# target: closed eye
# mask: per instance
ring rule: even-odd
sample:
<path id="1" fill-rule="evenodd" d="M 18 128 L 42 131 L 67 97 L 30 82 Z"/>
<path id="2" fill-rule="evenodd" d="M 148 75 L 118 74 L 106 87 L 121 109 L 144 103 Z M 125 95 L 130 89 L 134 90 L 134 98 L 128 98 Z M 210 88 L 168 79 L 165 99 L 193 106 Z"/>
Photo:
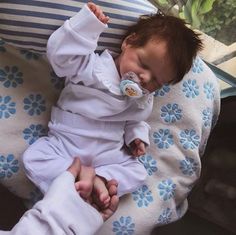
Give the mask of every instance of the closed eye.
<path id="1" fill-rule="evenodd" d="M 150 68 L 148 66 L 142 63 L 141 64 L 143 69 L 148 70 Z"/>
<path id="2" fill-rule="evenodd" d="M 139 56 L 139 62 L 141 67 L 144 69 L 148 70 L 149 69 L 148 65 L 145 64 Z"/>

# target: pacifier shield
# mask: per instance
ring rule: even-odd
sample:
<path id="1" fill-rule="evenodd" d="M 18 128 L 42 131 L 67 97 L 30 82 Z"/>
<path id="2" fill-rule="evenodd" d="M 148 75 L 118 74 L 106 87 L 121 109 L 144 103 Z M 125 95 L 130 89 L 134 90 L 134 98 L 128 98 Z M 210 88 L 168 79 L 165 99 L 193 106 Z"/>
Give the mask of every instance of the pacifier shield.
<path id="1" fill-rule="evenodd" d="M 142 96 L 143 94 L 142 90 L 137 83 L 134 82 L 130 80 L 122 80 L 120 84 L 120 87 L 122 94 L 126 95 L 130 97 L 134 97 L 138 98 Z"/>
<path id="2" fill-rule="evenodd" d="M 149 91 L 145 89 L 140 86 L 140 81 L 138 77 L 134 72 L 131 71 L 124 74 L 121 79 L 120 85 L 120 89 L 123 95 L 124 95 L 135 98 L 139 98 L 145 95 L 149 94 Z"/>

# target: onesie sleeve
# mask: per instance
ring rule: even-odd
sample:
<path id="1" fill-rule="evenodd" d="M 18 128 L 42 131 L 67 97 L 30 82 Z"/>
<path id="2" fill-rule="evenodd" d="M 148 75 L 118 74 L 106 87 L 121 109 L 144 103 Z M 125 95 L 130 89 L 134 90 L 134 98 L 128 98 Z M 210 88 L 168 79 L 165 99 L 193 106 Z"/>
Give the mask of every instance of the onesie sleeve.
<path id="1" fill-rule="evenodd" d="M 47 56 L 56 74 L 60 77 L 70 77 L 76 80 L 84 73 L 93 73 L 91 67 L 94 63 L 96 59 L 96 55 L 94 52 L 97 46 L 98 39 L 100 35 L 107 26 L 107 24 L 104 24 L 100 21 L 97 18 L 91 11 L 86 4 L 77 14 L 68 20 L 65 21 L 63 25 L 54 32 L 50 37 L 47 44 Z M 90 75 L 85 77 L 91 77 Z"/>
<path id="2" fill-rule="evenodd" d="M 149 136 L 150 126 L 144 121 L 128 121 L 126 122 L 125 131 L 125 136 L 124 134 L 125 143 L 128 147 L 129 146 L 131 142 L 137 138 L 141 139 L 141 140 L 149 146 L 150 145 Z"/>
<path id="3" fill-rule="evenodd" d="M 103 223 L 102 217 L 94 208 L 84 201 L 81 198 L 75 189 L 74 182 L 74 178 L 70 172 L 65 172 L 55 179 L 46 194 L 44 199 L 35 204 L 33 208 L 25 213 L 20 220 L 11 231 L 2 234 L 17 235 L 32 235 L 30 234 L 39 235 L 45 235 L 49 234 L 52 235 L 65 234 L 90 235 L 94 235 Z"/>

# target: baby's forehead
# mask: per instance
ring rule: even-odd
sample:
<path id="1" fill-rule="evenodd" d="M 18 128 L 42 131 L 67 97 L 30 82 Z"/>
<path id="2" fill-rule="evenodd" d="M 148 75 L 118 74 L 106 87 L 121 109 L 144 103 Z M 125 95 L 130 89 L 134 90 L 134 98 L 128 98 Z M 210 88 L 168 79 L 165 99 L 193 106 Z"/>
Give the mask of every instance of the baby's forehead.
<path id="1" fill-rule="evenodd" d="M 144 44 L 143 48 L 146 53 L 147 57 L 148 60 L 148 57 L 151 61 L 153 59 L 158 61 L 159 59 L 163 60 L 169 60 L 170 58 L 170 54 L 168 48 L 167 42 L 165 40 L 157 39 L 149 39 L 145 45 Z"/>
<path id="2" fill-rule="evenodd" d="M 144 47 L 144 57 L 145 61 L 149 66 L 149 67 L 157 76 L 161 80 L 165 80 L 162 82 L 166 83 L 170 83 L 175 80 L 176 70 L 174 65 L 172 56 L 168 49 L 167 43 L 163 40 L 149 40 L 147 44 Z"/>

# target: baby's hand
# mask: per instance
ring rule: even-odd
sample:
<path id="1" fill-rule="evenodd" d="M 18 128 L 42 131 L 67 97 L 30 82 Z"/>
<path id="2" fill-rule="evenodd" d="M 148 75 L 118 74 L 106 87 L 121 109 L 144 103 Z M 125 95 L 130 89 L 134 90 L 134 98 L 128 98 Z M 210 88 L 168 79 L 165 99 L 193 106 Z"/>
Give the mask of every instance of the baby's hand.
<path id="1" fill-rule="evenodd" d="M 87 4 L 89 8 L 94 14 L 102 23 L 107 24 L 109 20 L 109 17 L 104 15 L 104 14 L 101 8 L 95 4 L 91 2 L 88 2 Z"/>
<path id="2" fill-rule="evenodd" d="M 146 152 L 146 147 L 145 143 L 138 138 L 136 139 L 135 140 L 131 142 L 130 146 L 131 152 L 133 156 L 138 157 L 145 154 Z"/>

